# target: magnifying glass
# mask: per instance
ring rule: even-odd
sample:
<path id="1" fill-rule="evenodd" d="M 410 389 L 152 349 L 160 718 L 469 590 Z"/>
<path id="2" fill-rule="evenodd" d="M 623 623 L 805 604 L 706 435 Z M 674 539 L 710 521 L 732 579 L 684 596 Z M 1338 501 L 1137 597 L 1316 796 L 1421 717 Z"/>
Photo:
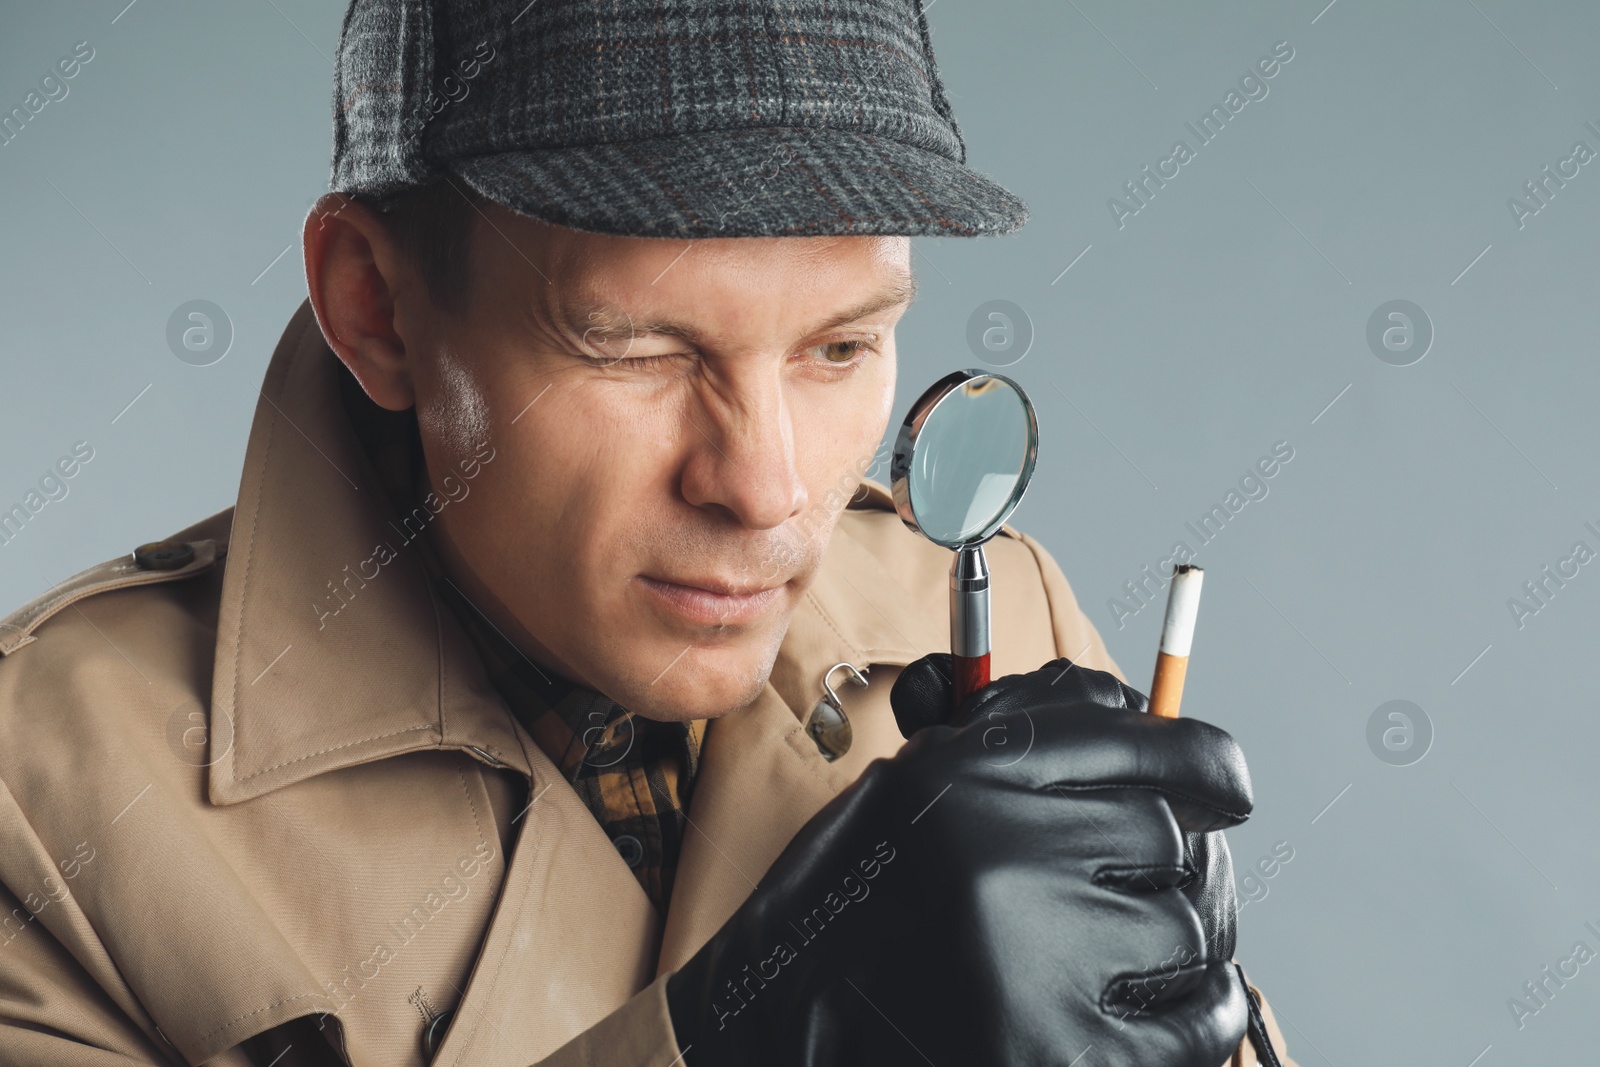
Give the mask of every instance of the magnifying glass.
<path id="1" fill-rule="evenodd" d="M 1038 429 L 1034 409 L 1022 387 L 1005 376 L 968 368 L 939 379 L 913 405 L 898 434 L 891 461 L 891 489 L 897 511 L 908 527 L 935 543 L 955 551 L 950 580 L 950 617 L 956 705 L 989 683 L 991 646 L 989 574 L 983 546 L 1002 526 L 1023 498 L 1037 459 Z"/>

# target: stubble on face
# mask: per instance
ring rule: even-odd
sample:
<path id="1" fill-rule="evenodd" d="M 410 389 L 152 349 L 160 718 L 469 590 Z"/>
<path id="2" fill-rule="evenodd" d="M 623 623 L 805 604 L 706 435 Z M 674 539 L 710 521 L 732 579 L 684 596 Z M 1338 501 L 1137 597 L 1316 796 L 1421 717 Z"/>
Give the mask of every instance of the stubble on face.
<path id="1" fill-rule="evenodd" d="M 602 237 L 499 216 L 475 233 L 473 313 L 456 325 L 441 324 L 420 345 L 440 356 L 416 402 L 430 470 L 448 470 L 463 448 L 491 446 L 496 454 L 467 499 L 442 513 L 435 533 L 447 565 L 476 604 L 538 665 L 599 691 L 643 717 L 667 720 L 710 718 L 747 706 L 763 692 L 794 612 L 815 577 L 839 515 L 867 469 L 887 423 L 894 382 L 893 325 L 904 306 L 874 317 L 881 344 L 849 374 L 830 378 L 822 344 L 844 344 L 807 327 L 909 274 L 908 247 L 898 238 L 721 239 L 693 244 Z M 693 323 L 705 332 L 693 340 L 617 331 L 664 316 Z M 603 314 L 562 318 L 563 297 L 598 294 Z M 760 602 L 715 596 L 715 588 L 753 594 Z"/>

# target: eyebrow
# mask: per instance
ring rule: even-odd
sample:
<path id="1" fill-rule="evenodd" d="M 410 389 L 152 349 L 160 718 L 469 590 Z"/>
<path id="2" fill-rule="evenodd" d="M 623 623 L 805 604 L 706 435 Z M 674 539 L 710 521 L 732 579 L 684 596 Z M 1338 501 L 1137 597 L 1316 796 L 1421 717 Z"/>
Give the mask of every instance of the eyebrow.
<path id="1" fill-rule="evenodd" d="M 579 300 L 562 305 L 562 319 L 591 344 L 603 344 L 610 340 L 649 336 L 677 337 L 697 346 L 704 342 L 703 334 L 691 324 L 670 320 L 646 320 L 632 323 L 616 306 Z M 914 278 L 908 274 L 895 280 L 858 304 L 811 327 L 806 334 L 821 333 L 913 301 L 918 290 Z"/>

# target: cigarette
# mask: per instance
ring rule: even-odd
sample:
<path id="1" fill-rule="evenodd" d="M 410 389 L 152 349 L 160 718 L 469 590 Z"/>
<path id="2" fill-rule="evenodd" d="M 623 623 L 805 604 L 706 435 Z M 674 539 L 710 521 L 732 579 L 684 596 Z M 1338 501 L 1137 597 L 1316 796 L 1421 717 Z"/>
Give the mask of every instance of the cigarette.
<path id="1" fill-rule="evenodd" d="M 1165 717 L 1178 717 L 1197 614 L 1203 578 L 1203 568 L 1192 564 L 1181 564 L 1174 567 L 1150 696 L 1149 712 Z"/>

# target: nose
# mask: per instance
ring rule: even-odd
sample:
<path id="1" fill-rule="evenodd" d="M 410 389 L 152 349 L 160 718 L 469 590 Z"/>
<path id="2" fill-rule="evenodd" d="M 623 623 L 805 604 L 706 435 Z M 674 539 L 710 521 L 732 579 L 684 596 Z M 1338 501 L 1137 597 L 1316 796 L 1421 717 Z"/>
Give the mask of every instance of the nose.
<path id="1" fill-rule="evenodd" d="M 681 489 L 685 500 L 693 506 L 721 511 L 748 529 L 773 529 L 803 511 L 808 495 L 796 463 L 794 427 L 783 383 L 775 376 L 761 375 L 705 388 L 701 402 L 686 406 L 686 416 L 693 425 L 685 430 L 690 439 L 689 457 L 682 472 Z"/>

